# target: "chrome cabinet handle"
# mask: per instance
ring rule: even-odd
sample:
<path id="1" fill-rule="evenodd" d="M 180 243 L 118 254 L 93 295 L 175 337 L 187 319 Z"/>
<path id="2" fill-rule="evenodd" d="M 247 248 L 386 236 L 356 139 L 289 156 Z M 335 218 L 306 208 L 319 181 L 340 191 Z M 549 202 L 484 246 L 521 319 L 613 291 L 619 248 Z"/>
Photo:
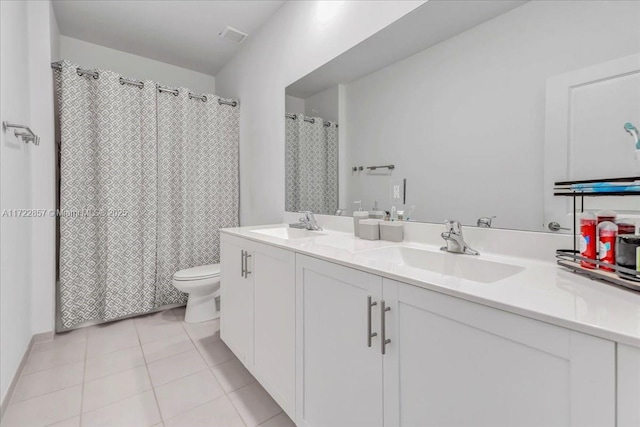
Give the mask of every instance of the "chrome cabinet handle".
<path id="1" fill-rule="evenodd" d="M 380 301 L 381 307 L 381 352 L 384 356 L 386 353 L 386 345 L 392 341 L 386 338 L 386 312 L 391 310 L 391 307 L 386 307 L 384 299 Z"/>
<path id="2" fill-rule="evenodd" d="M 252 254 L 251 256 L 247 250 L 245 253 L 245 278 L 248 278 L 248 275 L 252 273 L 252 272 L 248 270 L 248 258 L 252 258 Z"/>
<path id="3" fill-rule="evenodd" d="M 372 297 L 368 295 L 367 300 L 367 341 L 368 347 L 372 347 L 372 338 L 378 335 L 376 334 L 378 333 L 374 332 L 372 334 L 372 312 L 371 310 L 373 306 L 377 305 L 377 302 L 372 302 Z"/>
<path id="4" fill-rule="evenodd" d="M 245 277 L 245 251 L 243 250 L 241 250 L 241 277 Z"/>

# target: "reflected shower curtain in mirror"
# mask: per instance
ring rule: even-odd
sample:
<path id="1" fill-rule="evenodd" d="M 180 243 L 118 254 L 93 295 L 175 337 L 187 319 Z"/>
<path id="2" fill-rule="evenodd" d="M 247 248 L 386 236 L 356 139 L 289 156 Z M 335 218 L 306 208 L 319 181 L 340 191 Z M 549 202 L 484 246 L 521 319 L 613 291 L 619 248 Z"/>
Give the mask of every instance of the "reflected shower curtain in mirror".
<path id="1" fill-rule="evenodd" d="M 286 164 L 286 210 L 292 212 L 307 210 L 322 214 L 335 214 L 338 207 L 338 143 L 337 124 L 326 122 L 321 118 L 317 117 L 305 120 L 305 116 L 296 113 L 295 119 L 285 117 L 286 127 L 285 158 Z"/>
<path id="2" fill-rule="evenodd" d="M 107 321 L 147 312 L 169 304 L 186 302 L 186 296 L 173 288 L 170 277 L 179 269 L 219 262 L 219 228 L 238 225 L 239 192 L 238 183 L 239 108 L 220 104 L 216 95 L 206 95 L 206 101 L 191 97 L 187 89 L 180 88 L 177 95 L 158 92 L 155 82 L 145 80 L 143 87 L 121 83 L 119 75 L 111 71 L 95 70 L 96 75 L 78 73 L 78 67 L 65 61 L 56 73 L 61 129 L 59 286 L 58 305 L 62 330 L 87 321 Z"/>
<path id="3" fill-rule="evenodd" d="M 63 327 L 67 328 L 88 320 L 111 320 L 135 313 L 145 312 L 154 308 L 155 290 L 156 210 L 156 90 L 153 82 L 146 82 L 143 88 L 120 84 L 119 75 L 110 71 L 98 70 L 98 78 L 77 74 L 77 67 L 64 61 L 60 70 L 55 72 L 60 115 L 61 147 L 60 156 L 60 238 L 59 261 L 59 308 Z"/>
<path id="4" fill-rule="evenodd" d="M 158 305 L 162 305 L 186 301 L 186 296 L 171 285 L 171 278 L 174 272 L 186 268 L 219 262 L 219 228 L 238 226 L 239 202 L 238 154 L 239 136 L 239 108 L 218 103 L 218 97 L 206 94 L 206 101 L 190 97 L 187 89 L 179 88 L 177 96 L 166 92 L 158 94 L 158 236 L 156 301 Z"/>

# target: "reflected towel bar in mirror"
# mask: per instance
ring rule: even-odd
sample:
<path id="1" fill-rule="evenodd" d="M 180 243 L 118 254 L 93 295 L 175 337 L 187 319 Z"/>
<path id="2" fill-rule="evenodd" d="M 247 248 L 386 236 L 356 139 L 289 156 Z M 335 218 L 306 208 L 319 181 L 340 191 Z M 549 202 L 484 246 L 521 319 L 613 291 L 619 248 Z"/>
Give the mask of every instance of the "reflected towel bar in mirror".
<path id="1" fill-rule="evenodd" d="M 393 170 L 395 167 L 395 165 L 391 164 L 391 165 L 373 166 L 367 166 L 366 168 L 369 170 L 373 170 L 386 168 L 390 170 Z"/>

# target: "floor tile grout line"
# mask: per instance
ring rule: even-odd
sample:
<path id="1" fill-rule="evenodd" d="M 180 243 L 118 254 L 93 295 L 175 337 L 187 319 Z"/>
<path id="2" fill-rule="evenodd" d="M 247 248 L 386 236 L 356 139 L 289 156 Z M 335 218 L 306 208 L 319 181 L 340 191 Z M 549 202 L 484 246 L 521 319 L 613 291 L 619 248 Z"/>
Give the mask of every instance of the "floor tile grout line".
<path id="1" fill-rule="evenodd" d="M 229 362 L 234 359 L 223 362 L 217 365 L 207 367 L 216 380 L 220 385 L 224 394 L 228 399 L 232 406 L 234 410 L 245 427 L 248 427 L 247 423 L 246 423 L 233 401 L 229 398 L 229 394 L 236 390 L 228 393 L 220 383 L 220 381 L 213 371 L 213 366 L 219 366 L 227 362 Z M 182 325 L 185 330 L 200 354 L 202 358 L 203 357 L 199 347 L 193 342 L 193 338 L 191 336 L 188 332 L 185 326 L 186 322 L 182 321 Z M 224 343 L 221 338 L 219 339 Z M 234 357 L 235 359 L 235 354 Z M 206 364 L 206 359 L 205 362 Z M 236 389 L 237 390 L 240 388 Z"/>
<path id="2" fill-rule="evenodd" d="M 202 403 L 193 408 L 191 408 L 185 411 L 175 415 L 165 420 L 161 412 L 161 417 L 163 422 L 174 418 L 180 415 L 182 415 L 188 412 L 206 404 L 219 399 L 219 398 L 227 396 L 222 388 L 223 394 L 215 398 L 213 398 Z M 210 369 L 206 368 L 199 371 L 193 373 L 171 381 L 171 382 L 160 385 L 157 387 L 163 387 L 167 385 L 181 380 L 187 377 L 204 372 Z M 213 377 L 218 381 L 217 378 Z"/>
<path id="3" fill-rule="evenodd" d="M 145 359 L 145 363 L 150 364 L 152 364 L 164 359 L 188 352 L 194 350 L 193 348 L 189 348 L 189 349 L 178 351 L 180 352 L 175 353 L 165 356 L 159 358 L 148 362 L 146 362 L 146 356 Z M 144 352 L 144 348 L 142 351 L 143 355 L 144 356 L 145 356 Z"/>
<path id="4" fill-rule="evenodd" d="M 73 361 L 66 363 L 60 364 L 44 369 L 26 373 L 21 374 L 20 377 L 21 378 L 28 375 L 39 373 L 50 370 L 59 368 L 83 361 L 85 359 L 80 359 L 78 360 Z"/>
<path id="5" fill-rule="evenodd" d="M 23 368 L 23 370 L 20 375 L 20 379 L 24 376 L 29 375 L 36 373 L 42 372 L 48 370 L 58 368 L 64 366 L 82 361 L 84 359 L 81 359 L 73 361 L 54 365 L 44 369 L 40 369 L 32 372 L 25 372 Z M 33 353 L 34 352 L 30 352 L 26 362 L 25 364 L 25 368 L 27 367 Z M 35 352 L 39 354 L 48 351 L 53 351 L 53 349 L 51 350 L 50 350 Z M 86 352 L 86 342 L 85 344 L 85 354 Z"/>
<path id="6" fill-rule="evenodd" d="M 234 391 L 239 390 L 239 388 L 229 392 L 227 392 L 221 384 L 225 396 L 227 397 L 237 415 L 238 415 L 241 421 L 245 426 L 245 427 L 249 427 L 240 413 L 238 409 L 229 396 L 230 394 L 236 392 Z M 209 367 L 209 369 L 214 376 L 219 383 L 220 381 L 217 377 L 213 371 L 213 367 Z"/>
<path id="7" fill-rule="evenodd" d="M 187 334 L 192 343 L 196 348 L 200 356 L 205 362 L 209 371 L 214 377 L 220 386 L 224 394 L 229 400 L 234 410 L 239 417 L 242 423 L 247 427 L 247 425 L 236 407 L 228 396 L 229 395 L 224 388 L 215 374 L 212 369 L 213 367 L 208 364 L 202 354 L 200 350 L 199 346 L 197 346 L 186 327 L 185 326 L 186 322 L 182 320 L 178 319 L 180 321 L 183 328 Z M 209 401 L 205 403 L 212 402 Z M 219 364 L 215 366 L 219 366 Z M 163 420 L 164 423 L 164 417 Z"/>
<path id="8" fill-rule="evenodd" d="M 158 399 L 155 388 L 155 386 L 152 381 L 150 372 L 146 357 L 142 348 L 142 344 L 140 341 L 140 337 L 138 329 L 134 321 L 134 325 L 138 339 L 142 354 L 143 359 L 145 363 L 144 364 L 151 386 L 151 390 L 153 394 L 156 407 L 161 422 L 164 426 L 164 420 L 163 415 L 161 411 Z"/>
<path id="9" fill-rule="evenodd" d="M 96 356 L 89 357 L 88 356 L 86 360 L 90 360 L 102 357 L 108 356 L 121 351 L 128 350 L 135 347 L 141 347 L 140 344 L 136 344 L 131 346 L 101 354 Z"/>
<path id="10" fill-rule="evenodd" d="M 72 385 L 49 392 L 23 400 L 15 402 L 10 402 L 8 406 L 20 404 L 24 403 L 37 398 L 41 398 L 46 396 L 76 387 L 82 385 L 80 383 Z M 73 415 L 76 416 L 78 415 Z"/>
<path id="11" fill-rule="evenodd" d="M 228 392 L 225 389 L 225 394 L 229 395 L 239 390 L 240 389 L 252 384 L 258 382 L 256 378 L 249 372 L 249 373 L 253 379 L 252 381 L 236 388 Z M 214 376 L 219 382 L 220 380 L 212 369 L 217 368 L 227 363 L 231 362 L 235 362 L 236 361 L 232 359 L 232 360 L 227 361 L 209 368 Z M 244 366 L 243 364 L 243 368 L 246 369 Z M 224 391 L 224 386 L 223 389 Z"/>
<path id="12" fill-rule="evenodd" d="M 239 410 L 233 400 L 229 396 L 229 400 L 231 403 L 236 412 L 239 416 L 241 420 L 245 425 L 247 427 L 249 427 L 247 423 L 242 416 Z M 241 387 L 240 387 L 233 391 L 227 394 L 227 396 L 236 392 L 239 390 L 244 388 L 257 382 L 254 377 L 254 381 Z M 270 418 L 266 420 L 265 420 L 256 426 L 256 427 L 260 427 L 259 426 L 273 417 Z M 278 412 L 278 414 L 276 416 L 280 414 Z"/>
<path id="13" fill-rule="evenodd" d="M 52 423 L 46 424 L 45 427 L 50 427 L 55 425 L 56 424 L 71 420 L 72 419 L 76 417 L 80 417 L 80 415 L 76 415 L 69 417 L 62 420 L 56 421 L 55 421 Z"/>
<path id="14" fill-rule="evenodd" d="M 257 427 L 259 427 L 263 425 L 269 421 L 281 415 L 281 414 L 285 414 L 283 409 L 282 411 L 277 414 L 260 423 Z"/>
<path id="15" fill-rule="evenodd" d="M 11 395 L 11 400 L 8 405 L 15 404 L 25 402 L 32 399 L 44 396 L 51 394 L 77 386 L 82 384 L 83 380 L 81 382 L 72 384 L 44 393 L 32 396 L 28 398 L 16 401 L 15 400 L 15 394 Z M 71 364 L 61 365 L 62 366 L 67 366 L 71 365 L 75 363 L 79 363 L 83 362 L 81 359 L 80 361 L 69 363 Z M 24 376 L 21 375 L 17 384 L 16 389 Z M 38 373 L 45 371 L 40 371 L 31 374 L 27 374 L 27 376 Z M 50 369 L 55 369 L 60 367 L 52 368 Z M 84 370 L 84 365 L 82 369 Z M 84 376 L 84 371 L 83 373 Z"/>
<path id="16" fill-rule="evenodd" d="M 166 420 L 163 419 L 163 424 L 165 421 L 169 421 L 180 416 L 197 409 L 212 402 L 214 402 L 223 398 L 227 398 L 227 399 L 239 417 L 244 426 L 247 427 L 247 425 L 244 421 L 231 401 L 226 393 L 224 393 L 224 394 L 213 399 L 203 403 L 197 406 L 186 411 L 176 415 Z"/>

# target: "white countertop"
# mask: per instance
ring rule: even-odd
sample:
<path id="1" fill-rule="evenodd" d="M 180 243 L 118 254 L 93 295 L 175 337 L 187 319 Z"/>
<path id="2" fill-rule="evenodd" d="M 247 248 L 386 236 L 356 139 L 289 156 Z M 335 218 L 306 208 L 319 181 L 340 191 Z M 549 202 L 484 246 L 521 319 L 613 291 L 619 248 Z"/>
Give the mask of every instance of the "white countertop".
<path id="1" fill-rule="evenodd" d="M 328 230 L 324 230 L 320 236 L 287 240 L 252 232 L 251 230 L 288 226 L 285 223 L 276 225 L 230 228 L 221 230 L 221 232 L 289 250 L 427 289 L 461 298 L 614 341 L 640 347 L 640 293 L 596 281 L 574 274 L 551 262 L 482 253 L 478 258 L 496 262 L 516 265 L 526 268 L 522 272 L 493 283 L 481 283 L 449 276 L 403 265 L 393 265 L 387 261 L 369 259 L 362 251 L 391 246 L 403 246 L 438 251 L 440 246 L 409 242 L 397 243 L 382 241 L 370 241 L 357 238 L 350 233 Z M 466 255 L 445 254 L 453 257 Z"/>

